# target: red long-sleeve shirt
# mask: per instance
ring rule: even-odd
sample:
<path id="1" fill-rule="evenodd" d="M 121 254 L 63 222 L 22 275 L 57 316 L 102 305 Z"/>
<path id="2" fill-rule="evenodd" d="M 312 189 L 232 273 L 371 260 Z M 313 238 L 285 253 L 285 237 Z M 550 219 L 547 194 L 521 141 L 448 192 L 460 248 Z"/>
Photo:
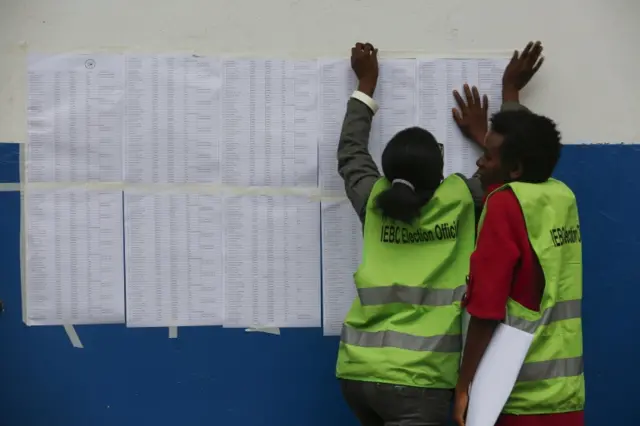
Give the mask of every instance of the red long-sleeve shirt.
<path id="1" fill-rule="evenodd" d="M 544 278 L 536 256 L 529 242 L 525 222 L 518 200 L 510 189 L 496 193 L 489 198 L 483 224 L 478 237 L 476 249 L 471 257 L 469 283 L 465 302 L 468 312 L 473 316 L 483 319 L 503 320 L 505 316 L 506 306 L 509 297 L 530 309 L 539 311 L 541 299 L 544 288 Z M 501 415 L 495 426 L 584 426 L 584 411 L 557 414 L 537 415 Z M 495 187 L 488 190 L 489 194 Z"/>

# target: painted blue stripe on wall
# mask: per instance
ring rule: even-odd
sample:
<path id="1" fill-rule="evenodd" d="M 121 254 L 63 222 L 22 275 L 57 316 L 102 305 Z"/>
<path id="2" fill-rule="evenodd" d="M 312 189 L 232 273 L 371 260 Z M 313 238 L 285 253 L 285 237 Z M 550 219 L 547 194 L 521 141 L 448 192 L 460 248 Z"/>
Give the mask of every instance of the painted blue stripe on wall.
<path id="1" fill-rule="evenodd" d="M 14 183 L 19 182 L 19 152 L 20 154 L 19 144 L 4 143 L 0 143 L 0 183 Z"/>
<path id="2" fill-rule="evenodd" d="M 0 294 L 8 309 L 0 319 L 0 424 L 11 426 L 86 425 L 107 426 L 230 424 L 313 426 L 357 424 L 344 404 L 333 374 L 338 339 L 322 337 L 320 329 L 294 330 L 284 329 L 281 337 L 211 327 L 181 328 L 179 339 L 168 339 L 166 329 L 127 329 L 123 326 L 85 326 L 76 328 L 85 346 L 83 350 L 72 349 L 62 327 L 36 327 L 29 329 L 21 323 L 19 274 L 19 194 L 0 192 L 0 205 L 4 222 L 0 229 L 0 252 L 2 259 Z M 635 386 L 640 380 L 640 371 L 634 367 L 640 351 L 633 311 L 640 292 L 640 273 L 636 267 L 640 242 L 640 227 L 635 219 L 640 206 L 640 184 L 635 181 L 640 163 L 640 146 L 606 145 L 566 146 L 556 175 L 575 191 L 579 201 L 584 241 L 585 281 L 584 300 L 585 364 L 587 379 L 587 424 L 625 424 L 635 417 Z M 17 145 L 0 144 L 0 182 L 16 182 L 18 178 Z"/>

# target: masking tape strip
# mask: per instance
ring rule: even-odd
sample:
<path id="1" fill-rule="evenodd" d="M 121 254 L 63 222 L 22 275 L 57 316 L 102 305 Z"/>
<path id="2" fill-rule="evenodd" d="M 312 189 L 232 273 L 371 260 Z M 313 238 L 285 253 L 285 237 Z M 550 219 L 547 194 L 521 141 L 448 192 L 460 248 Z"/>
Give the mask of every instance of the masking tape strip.
<path id="1" fill-rule="evenodd" d="M 317 187 L 240 187 L 216 184 L 139 184 L 120 182 L 31 182 L 29 183 L 0 183 L 0 192 L 6 192 L 36 190 L 68 190 L 75 189 L 105 191 L 118 191 L 160 193 L 186 193 L 220 195 L 229 197 L 236 196 L 250 196 L 254 195 L 275 196 L 295 196 L 307 198 L 313 201 L 319 201 L 332 202 L 345 200 L 346 196 L 340 192 L 323 190 Z"/>
<path id="2" fill-rule="evenodd" d="M 321 190 L 317 187 L 262 187 L 258 186 L 244 187 L 232 186 L 214 183 L 138 183 L 116 182 L 30 182 L 25 185 L 28 189 L 47 190 L 68 189 L 104 190 L 150 192 L 184 192 L 241 195 L 298 195 L 319 197 Z M 13 188 L 8 185 L 7 188 Z"/>
<path id="3" fill-rule="evenodd" d="M 178 327 L 174 326 L 172 326 L 168 328 L 169 330 L 169 339 L 176 339 L 178 336 Z"/>
<path id="4" fill-rule="evenodd" d="M 259 332 L 274 335 L 281 335 L 280 328 L 274 327 L 265 327 L 255 326 L 257 327 L 252 327 L 245 329 L 245 332 Z"/>
<path id="5" fill-rule="evenodd" d="M 83 346 L 77 333 L 73 325 L 69 324 L 65 324 L 64 327 L 68 337 L 72 344 L 74 348 L 78 348 L 82 349 L 84 347 Z"/>
<path id="6" fill-rule="evenodd" d="M 0 183 L 0 192 L 10 192 L 21 191 L 22 189 L 22 184 L 20 183 Z M 22 170 L 20 174 L 22 178 Z"/>

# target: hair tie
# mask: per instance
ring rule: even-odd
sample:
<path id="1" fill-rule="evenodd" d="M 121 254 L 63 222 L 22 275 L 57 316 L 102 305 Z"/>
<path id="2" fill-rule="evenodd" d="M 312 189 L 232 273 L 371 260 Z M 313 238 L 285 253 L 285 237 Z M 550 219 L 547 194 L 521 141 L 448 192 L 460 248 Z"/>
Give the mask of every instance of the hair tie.
<path id="1" fill-rule="evenodd" d="M 391 183 L 393 184 L 391 185 L 395 185 L 396 183 L 404 185 L 408 187 L 413 191 L 415 191 L 415 187 L 409 181 L 402 179 L 393 179 Z"/>

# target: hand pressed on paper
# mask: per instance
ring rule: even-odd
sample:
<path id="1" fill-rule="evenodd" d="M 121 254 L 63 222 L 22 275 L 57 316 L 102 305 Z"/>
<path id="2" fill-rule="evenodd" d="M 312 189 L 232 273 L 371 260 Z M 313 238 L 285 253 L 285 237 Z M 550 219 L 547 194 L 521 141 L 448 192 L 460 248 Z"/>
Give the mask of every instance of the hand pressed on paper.
<path id="1" fill-rule="evenodd" d="M 358 90 L 372 97 L 377 84 L 379 70 L 377 56 L 378 49 L 377 51 L 371 43 L 356 43 L 351 52 L 351 66 L 359 81 L 358 86 Z"/>
<path id="2" fill-rule="evenodd" d="M 471 89 L 466 83 L 463 88 L 466 100 L 464 100 L 458 91 L 454 91 L 453 94 L 459 109 L 454 108 L 452 111 L 454 120 L 460 129 L 464 136 L 482 146 L 484 145 L 484 139 L 488 129 L 488 97 L 485 95 L 481 97 L 478 90 L 474 85 Z"/>

